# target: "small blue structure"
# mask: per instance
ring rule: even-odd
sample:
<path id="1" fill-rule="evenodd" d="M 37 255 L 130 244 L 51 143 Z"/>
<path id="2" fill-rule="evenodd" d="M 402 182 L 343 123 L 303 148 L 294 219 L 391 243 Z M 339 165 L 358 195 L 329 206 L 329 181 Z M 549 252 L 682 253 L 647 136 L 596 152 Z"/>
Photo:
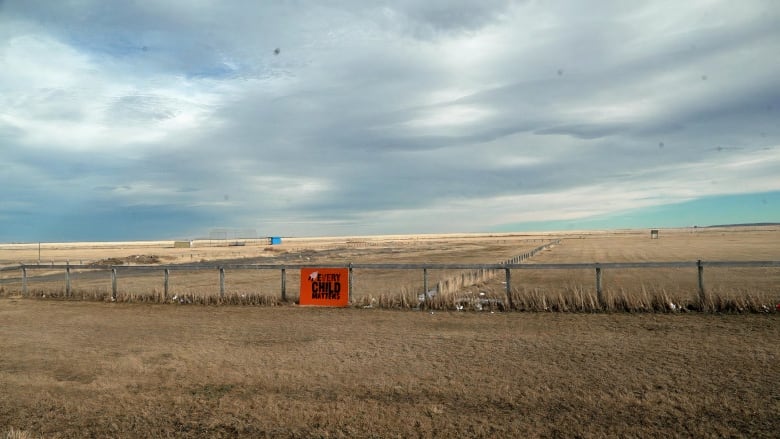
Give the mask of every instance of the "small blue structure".
<path id="1" fill-rule="evenodd" d="M 282 242 L 282 238 L 280 237 L 269 237 L 270 244 L 273 245 L 280 245 Z"/>

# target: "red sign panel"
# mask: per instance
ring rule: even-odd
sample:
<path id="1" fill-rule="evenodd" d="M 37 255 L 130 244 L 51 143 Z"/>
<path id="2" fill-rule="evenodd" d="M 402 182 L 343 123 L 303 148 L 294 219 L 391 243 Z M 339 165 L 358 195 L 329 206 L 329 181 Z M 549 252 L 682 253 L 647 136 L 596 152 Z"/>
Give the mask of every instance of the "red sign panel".
<path id="1" fill-rule="evenodd" d="M 349 270 L 346 268 L 302 268 L 300 280 L 300 305 L 308 305 L 342 307 L 348 306 L 349 296 Z"/>

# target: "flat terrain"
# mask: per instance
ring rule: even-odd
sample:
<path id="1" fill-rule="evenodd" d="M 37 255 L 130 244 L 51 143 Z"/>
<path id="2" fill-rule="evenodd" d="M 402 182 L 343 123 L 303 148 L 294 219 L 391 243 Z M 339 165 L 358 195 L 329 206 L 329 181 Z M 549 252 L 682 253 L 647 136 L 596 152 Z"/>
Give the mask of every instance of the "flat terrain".
<path id="1" fill-rule="evenodd" d="M 12 428 L 36 437 L 684 437 L 776 437 L 780 427 L 780 323 L 778 314 L 719 315 L 698 313 L 678 314 L 467 313 L 280 307 L 149 305 L 0 298 L 0 436 Z"/>
<path id="2" fill-rule="evenodd" d="M 0 266 L 15 267 L 0 274 L 0 437 L 13 429 L 28 437 L 349 437 L 778 437 L 780 405 L 780 312 L 780 269 L 705 269 L 705 282 L 717 312 L 698 313 L 696 268 L 604 270 L 605 305 L 595 304 L 594 275 L 590 270 L 512 269 L 511 287 L 515 310 L 574 312 L 501 312 L 495 305 L 473 313 L 469 300 L 482 296 L 501 304 L 506 298 L 503 272 L 462 282 L 456 288 L 436 296 L 434 311 L 418 310 L 422 272 L 356 270 L 352 309 L 306 309 L 280 300 L 279 271 L 230 270 L 226 273 L 227 299 L 253 295 L 264 300 L 223 302 L 284 306 L 187 305 L 162 294 L 162 269 L 146 273 L 119 272 L 119 303 L 108 303 L 111 279 L 105 270 L 72 270 L 73 297 L 63 298 L 64 276 L 61 270 L 29 269 L 28 294 L 23 296 L 18 262 L 37 263 L 37 245 L 0 245 Z M 774 227 L 757 228 L 661 230 L 661 239 L 650 240 L 647 231 L 520 235 L 444 236 L 301 239 L 270 247 L 259 241 L 233 247 L 204 241 L 189 249 L 173 248 L 172 242 L 41 244 L 43 266 L 47 255 L 55 262 L 134 265 L 242 263 L 248 264 L 441 263 L 497 263 L 558 238 L 560 243 L 526 260 L 525 264 L 577 262 L 780 260 L 780 232 Z M 214 271 L 171 271 L 171 293 L 202 303 L 218 296 L 218 272 Z M 428 285 L 465 278 L 466 271 L 431 270 Z M 297 273 L 287 273 L 291 291 L 296 289 Z M 447 312 L 461 302 L 466 312 Z"/>

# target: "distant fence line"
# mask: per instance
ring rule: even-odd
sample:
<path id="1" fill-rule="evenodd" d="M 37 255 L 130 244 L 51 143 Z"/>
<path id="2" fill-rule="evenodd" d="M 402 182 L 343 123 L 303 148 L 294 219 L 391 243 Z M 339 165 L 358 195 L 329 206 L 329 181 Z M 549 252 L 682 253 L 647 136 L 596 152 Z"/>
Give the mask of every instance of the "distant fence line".
<path id="1" fill-rule="evenodd" d="M 305 268 L 316 268 L 326 266 L 333 268 L 349 268 L 349 295 L 352 297 L 352 285 L 353 269 L 411 269 L 419 266 L 423 271 L 425 299 L 430 299 L 432 293 L 428 288 L 428 269 L 437 269 L 441 264 L 280 264 L 207 264 L 189 265 L 185 264 L 165 265 L 120 265 L 98 264 L 68 264 L 21 264 L 10 267 L 0 267 L 0 272 L 4 271 L 21 270 L 22 293 L 27 295 L 27 270 L 46 270 L 65 269 L 65 293 L 67 297 L 72 294 L 71 283 L 71 270 L 111 271 L 112 299 L 116 300 L 118 289 L 118 270 L 126 271 L 145 272 L 162 270 L 164 275 L 164 297 L 168 297 L 170 271 L 193 271 L 218 270 L 220 296 L 225 297 L 225 270 L 281 270 L 281 299 L 286 302 L 286 273 L 287 269 L 298 270 Z M 472 282 L 486 280 L 493 277 L 496 269 L 482 268 L 490 266 L 502 268 L 512 264 L 518 264 L 542 251 L 560 243 L 560 239 L 556 239 L 517 256 L 496 264 L 443 264 L 452 265 L 454 269 L 475 269 L 468 273 L 438 282 L 435 293 L 446 293 L 465 286 L 467 280 Z"/>
<path id="2" fill-rule="evenodd" d="M 71 270 L 103 270 L 111 272 L 112 296 L 113 300 L 117 298 L 119 272 L 143 272 L 162 271 L 164 280 L 164 296 L 167 297 L 169 292 L 169 272 L 174 271 L 217 271 L 219 275 L 219 295 L 225 297 L 225 270 L 280 270 L 281 297 L 282 301 L 287 301 L 286 278 L 286 270 L 299 270 L 305 268 L 345 268 L 349 270 L 350 297 L 352 297 L 352 284 L 353 270 L 421 270 L 423 274 L 423 284 L 424 300 L 428 300 L 436 293 L 453 290 L 446 285 L 454 279 L 437 282 L 436 290 L 428 290 L 428 270 L 473 270 L 471 275 L 460 274 L 462 282 L 455 286 L 464 287 L 465 279 L 474 280 L 485 280 L 484 274 L 505 271 L 507 303 L 512 308 L 511 283 L 511 270 L 593 270 L 595 274 L 595 287 L 599 303 L 606 303 L 603 293 L 602 278 L 603 270 L 612 270 L 652 268 L 696 268 L 698 285 L 699 299 L 702 304 L 708 302 L 704 282 L 704 267 L 758 268 L 780 267 L 780 261 L 676 261 L 672 262 L 546 263 L 536 264 L 523 262 L 537 253 L 559 242 L 554 241 L 500 263 L 481 264 L 465 263 L 375 263 L 323 264 L 223 264 L 175 265 L 95 265 L 89 264 L 29 265 L 21 264 L 17 266 L 0 268 L 0 271 L 21 270 L 22 293 L 27 294 L 28 270 L 65 270 L 66 296 L 71 294 L 70 276 Z"/>

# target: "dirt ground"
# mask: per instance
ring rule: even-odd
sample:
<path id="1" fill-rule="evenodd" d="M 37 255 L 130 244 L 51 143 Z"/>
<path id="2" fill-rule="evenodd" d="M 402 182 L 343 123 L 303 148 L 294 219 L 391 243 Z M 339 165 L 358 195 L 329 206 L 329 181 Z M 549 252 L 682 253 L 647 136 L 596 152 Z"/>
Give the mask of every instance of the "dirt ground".
<path id="1" fill-rule="evenodd" d="M 0 307 L 0 433 L 20 430 L 32 437 L 716 437 L 776 437 L 780 427 L 779 315 L 498 313 L 405 312 L 380 310 L 114 304 L 1 298 Z"/>

